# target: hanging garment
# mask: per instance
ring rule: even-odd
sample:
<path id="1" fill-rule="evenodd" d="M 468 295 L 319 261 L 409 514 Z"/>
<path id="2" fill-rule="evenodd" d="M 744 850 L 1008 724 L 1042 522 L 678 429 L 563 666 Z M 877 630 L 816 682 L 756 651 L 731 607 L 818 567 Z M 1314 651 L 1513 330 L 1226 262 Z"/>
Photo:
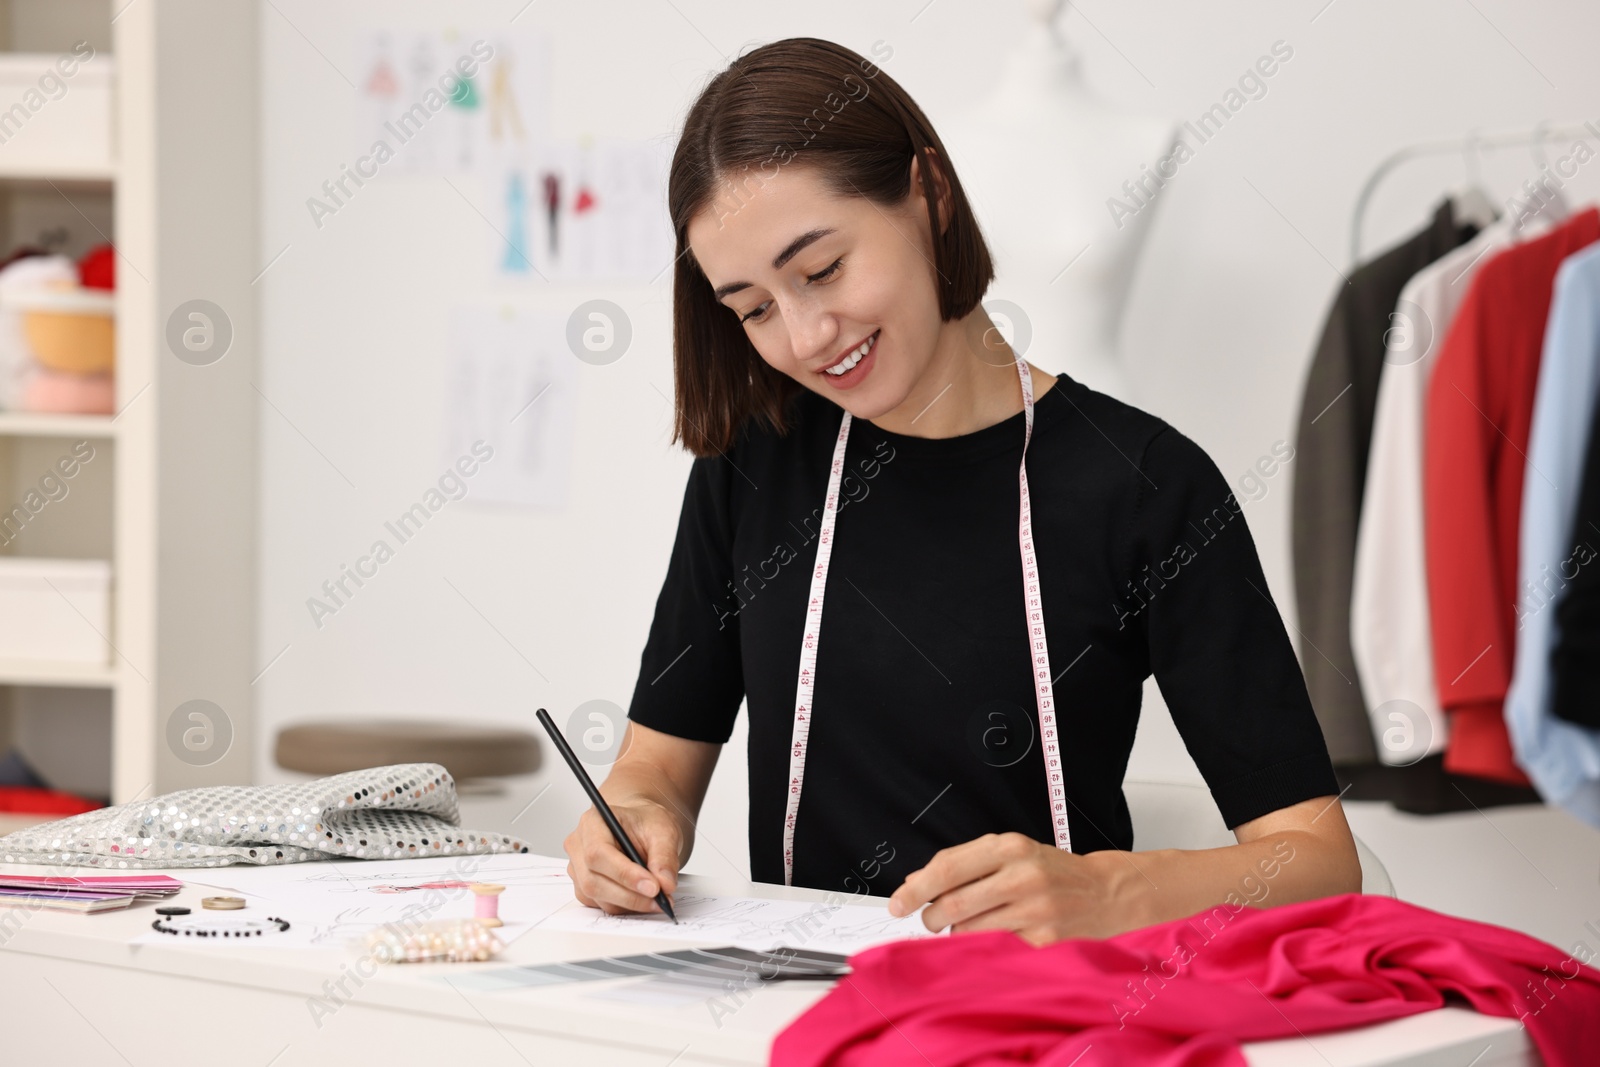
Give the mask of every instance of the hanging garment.
<path id="1" fill-rule="evenodd" d="M 1371 764 L 1377 755 L 1350 645 L 1351 578 L 1374 406 L 1390 320 L 1402 288 L 1417 271 L 1476 235 L 1477 228 L 1456 223 L 1448 198 L 1437 207 L 1431 223 L 1419 233 L 1354 271 L 1333 301 L 1307 377 L 1298 420 L 1292 502 L 1294 573 L 1301 645 L 1299 658 L 1312 701 L 1334 764 Z"/>
<path id="2" fill-rule="evenodd" d="M 1399 811 L 1421 815 L 1478 810 L 1497 806 L 1541 804 L 1544 798 L 1533 788 L 1448 772 L 1443 768 L 1444 752 L 1439 752 L 1404 767 L 1378 763 L 1362 766 L 1346 766 L 1335 769 L 1344 801 L 1372 800 L 1386 802 Z"/>
<path id="3" fill-rule="evenodd" d="M 1579 762 L 1584 779 L 1565 803 L 1569 810 L 1594 823 L 1588 814 L 1597 806 L 1593 756 L 1600 738 L 1600 662 L 1600 406 L 1591 412 L 1581 486 L 1567 544 L 1574 545 L 1570 582 L 1554 608 L 1557 637 L 1551 658 L 1553 714 L 1565 723 L 1583 729 L 1561 732 L 1563 736 L 1579 740 L 1581 756 Z M 1590 332 L 1590 353 L 1599 352 L 1600 335 Z M 1592 331 L 1596 305 L 1591 302 L 1586 314 Z"/>
<path id="4" fill-rule="evenodd" d="M 1037 949 L 1009 931 L 995 930 L 892 942 L 851 956 L 852 974 L 777 1036 L 772 1047 L 772 1067 L 973 1067 L 1027 1063 L 1072 1064 L 1093 1047 L 1084 1063 L 1159 1064 L 1163 1067 L 1246 1067 L 1240 1043 L 1310 1035 L 1374 1024 L 1462 1002 L 1484 1015 L 1521 1018 L 1546 1067 L 1579 1067 L 1593 1062 L 1595 1033 L 1600 1032 L 1600 972 L 1587 964 L 1597 951 L 1583 943 L 1570 955 L 1517 931 L 1446 915 L 1394 899 L 1353 893 L 1263 909 L 1231 905 L 1104 939 L 1062 940 Z"/>
<path id="5" fill-rule="evenodd" d="M 1518 238 L 1509 216 L 1485 228 L 1475 238 L 1422 269 L 1406 283 L 1391 314 L 1383 370 L 1379 380 L 1353 569 L 1350 640 L 1380 762 L 1409 767 L 1421 757 L 1444 751 L 1447 729 L 1434 681 L 1424 558 L 1422 487 L 1423 420 L 1426 385 L 1449 324 L 1479 267 Z"/>
<path id="6" fill-rule="evenodd" d="M 1479 270 L 1443 342 L 1427 392 L 1424 447 L 1424 535 L 1435 676 L 1442 706 L 1450 717 L 1445 769 L 1525 786 L 1530 781 L 1514 759 L 1502 709 L 1515 657 L 1519 530 L 1528 441 L 1542 346 L 1556 271 L 1565 258 L 1600 239 L 1600 210 L 1590 207 L 1546 233 L 1502 252 Z"/>
<path id="7" fill-rule="evenodd" d="M 71 865 L 125 869 L 144 868 L 215 867 L 233 864 L 269 865 L 331 859 L 395 859 L 530 851 L 523 841 L 506 835 L 460 829 L 454 778 L 438 763 L 411 763 L 351 771 L 303 783 L 199 787 L 96 810 L 20 830 L 0 838 L 0 862 Z"/>
<path id="8" fill-rule="evenodd" d="M 1585 528 L 1578 506 L 1596 401 L 1600 394 L 1600 247 L 1599 243 L 1566 259 L 1557 271 L 1536 386 L 1520 516 L 1516 647 L 1512 677 L 1506 698 L 1505 716 L 1516 758 L 1545 798 L 1600 828 L 1600 731 L 1600 708 L 1588 713 L 1596 718 L 1587 729 L 1553 716 L 1552 654 L 1557 644 L 1559 618 L 1555 606 L 1570 594 L 1569 583 L 1584 566 L 1595 564 L 1600 531 Z M 1592 672 L 1593 654 L 1577 658 L 1585 665 L 1567 673 L 1569 683 Z M 1580 706 L 1568 684 L 1562 707 Z"/>

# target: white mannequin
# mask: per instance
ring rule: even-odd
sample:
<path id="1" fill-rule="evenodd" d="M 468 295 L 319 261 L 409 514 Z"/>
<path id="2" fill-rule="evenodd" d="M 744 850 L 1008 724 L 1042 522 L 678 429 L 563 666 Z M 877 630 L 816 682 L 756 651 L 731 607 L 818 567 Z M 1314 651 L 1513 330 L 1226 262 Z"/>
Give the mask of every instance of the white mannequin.
<path id="1" fill-rule="evenodd" d="M 993 97 L 936 123 L 992 250 L 998 278 L 984 301 L 1007 300 L 1021 307 L 1032 327 L 1024 355 L 1040 367 L 1060 370 L 1097 390 L 1133 403 L 1133 390 L 1117 354 L 1120 322 L 1135 265 L 1160 194 L 1119 225 L 1106 205 L 1109 197 L 1132 203 L 1123 186 L 1153 172 L 1158 160 L 1172 153 L 1179 125 L 1171 119 L 1137 115 L 1116 109 L 1094 96 L 1082 79 L 1080 59 L 1054 26 L 1065 0 L 1027 0 L 1032 24 Z M 991 312 L 998 326 L 1009 327 L 1001 308 Z M 1006 328 L 1007 340 L 1017 344 L 1017 334 Z"/>

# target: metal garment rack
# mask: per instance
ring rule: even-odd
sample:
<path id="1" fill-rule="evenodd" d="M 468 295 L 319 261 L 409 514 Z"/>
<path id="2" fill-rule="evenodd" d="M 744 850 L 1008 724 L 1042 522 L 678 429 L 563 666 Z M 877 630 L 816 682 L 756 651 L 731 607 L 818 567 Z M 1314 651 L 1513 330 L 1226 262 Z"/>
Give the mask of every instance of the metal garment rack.
<path id="1" fill-rule="evenodd" d="M 1360 262 L 1362 223 L 1374 192 L 1384 177 L 1402 163 L 1423 156 L 1462 153 L 1467 162 L 1470 181 L 1477 182 L 1478 148 L 1526 145 L 1533 148 L 1536 159 L 1541 165 L 1547 162 L 1543 155 L 1543 143 L 1551 138 L 1581 138 L 1594 135 L 1596 131 L 1581 123 L 1558 126 L 1542 123 L 1531 130 L 1488 135 L 1470 134 L 1462 139 L 1443 139 L 1416 143 L 1398 150 L 1381 161 L 1363 186 L 1355 206 L 1351 229 L 1350 249 L 1352 263 Z"/>

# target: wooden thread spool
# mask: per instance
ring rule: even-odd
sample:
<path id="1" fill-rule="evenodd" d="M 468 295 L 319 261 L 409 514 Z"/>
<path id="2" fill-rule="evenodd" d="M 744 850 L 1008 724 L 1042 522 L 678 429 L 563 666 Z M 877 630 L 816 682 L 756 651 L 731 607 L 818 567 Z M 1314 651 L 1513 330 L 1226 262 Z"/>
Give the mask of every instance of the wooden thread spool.
<path id="1" fill-rule="evenodd" d="M 504 892 L 505 886 L 496 884 L 474 883 L 469 887 L 475 895 L 474 918 L 482 925 L 488 927 L 498 927 L 503 925 L 503 921 L 498 917 L 498 899 L 500 894 Z"/>

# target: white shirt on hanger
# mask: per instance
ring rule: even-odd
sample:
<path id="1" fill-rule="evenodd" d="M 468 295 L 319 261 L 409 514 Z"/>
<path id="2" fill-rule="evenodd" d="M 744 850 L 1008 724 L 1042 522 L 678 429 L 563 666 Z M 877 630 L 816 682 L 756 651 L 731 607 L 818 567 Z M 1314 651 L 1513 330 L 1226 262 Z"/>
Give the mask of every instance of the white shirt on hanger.
<path id="1" fill-rule="evenodd" d="M 1478 269 L 1500 250 L 1549 229 L 1552 220 L 1540 214 L 1515 232 L 1509 215 L 1484 228 L 1474 238 L 1418 272 L 1402 289 L 1386 340 L 1385 366 L 1380 374 L 1357 537 L 1351 608 L 1351 641 L 1363 695 L 1371 717 L 1378 756 L 1387 765 L 1406 766 L 1445 748 L 1449 726 L 1440 706 L 1434 674 L 1423 530 L 1423 423 L 1428 380 L 1450 324 Z"/>

